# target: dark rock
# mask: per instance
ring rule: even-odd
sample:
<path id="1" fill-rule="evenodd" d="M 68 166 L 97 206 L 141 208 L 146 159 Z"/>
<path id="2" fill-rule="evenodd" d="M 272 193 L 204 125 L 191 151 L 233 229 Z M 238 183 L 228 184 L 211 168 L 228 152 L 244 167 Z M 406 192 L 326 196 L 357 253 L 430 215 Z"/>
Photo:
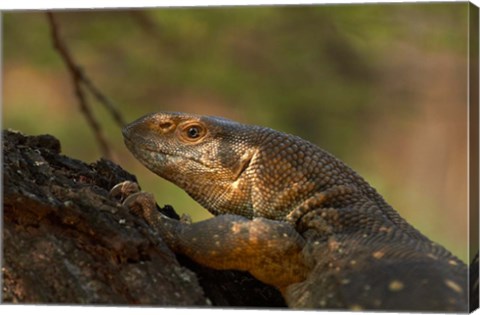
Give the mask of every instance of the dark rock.
<path id="1" fill-rule="evenodd" d="M 60 146 L 58 140 L 51 136 L 28 137 L 16 132 L 3 131 L 4 172 L 3 245 L 4 250 L 3 273 L 3 301 L 13 303 L 122 304 L 177 305 L 208 305 L 195 274 L 180 265 L 174 255 L 161 240 L 157 239 L 147 224 L 107 196 L 112 185 L 125 180 L 136 180 L 133 176 L 111 162 L 103 160 L 90 165 L 59 154 Z"/>

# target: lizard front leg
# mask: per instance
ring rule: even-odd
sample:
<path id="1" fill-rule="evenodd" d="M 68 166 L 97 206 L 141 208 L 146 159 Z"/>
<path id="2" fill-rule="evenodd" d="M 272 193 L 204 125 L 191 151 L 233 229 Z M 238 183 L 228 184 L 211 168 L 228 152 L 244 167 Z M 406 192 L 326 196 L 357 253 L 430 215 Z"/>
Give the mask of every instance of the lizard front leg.
<path id="1" fill-rule="evenodd" d="M 309 269 L 305 264 L 302 250 L 305 245 L 305 240 L 297 233 L 292 225 L 288 223 L 261 218 L 250 220 L 244 217 L 236 215 L 222 215 L 196 223 L 188 224 L 170 218 L 157 211 L 153 194 L 142 192 L 137 192 L 125 198 L 124 205 L 141 216 L 157 231 L 160 236 L 174 252 L 185 255 L 205 266 L 216 269 L 230 269 L 248 271 L 260 281 L 274 286 L 282 292 L 291 284 L 302 281 L 306 278 Z"/>

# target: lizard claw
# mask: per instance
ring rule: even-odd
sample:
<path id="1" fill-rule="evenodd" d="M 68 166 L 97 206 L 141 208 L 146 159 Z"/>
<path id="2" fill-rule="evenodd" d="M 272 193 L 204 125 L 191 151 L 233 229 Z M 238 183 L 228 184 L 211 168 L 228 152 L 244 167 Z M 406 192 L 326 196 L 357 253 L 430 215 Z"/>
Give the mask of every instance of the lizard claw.
<path id="1" fill-rule="evenodd" d="M 158 211 L 154 195 L 150 193 L 141 191 L 132 194 L 125 199 L 124 203 L 122 204 L 132 212 L 145 220 L 156 232 L 160 234 L 161 238 L 167 243 L 169 247 L 173 248 L 176 243 L 176 230 L 184 223 L 170 218 Z"/>
<path id="2" fill-rule="evenodd" d="M 139 186 L 136 182 L 130 181 L 124 181 L 114 186 L 110 191 L 109 195 L 121 203 L 125 207 L 138 216 L 146 220 L 149 225 L 155 228 L 159 227 L 164 220 L 173 220 L 158 211 L 156 202 L 153 194 L 141 191 Z M 191 223 L 191 219 L 188 217 L 184 217 L 181 222 L 184 223 Z M 173 209 L 169 210 L 174 213 Z"/>
<path id="3" fill-rule="evenodd" d="M 123 205 L 138 216 L 143 217 L 149 222 L 148 218 L 152 216 L 152 213 L 156 212 L 156 203 L 153 194 L 146 192 L 137 192 L 130 195 L 124 200 Z"/>
<path id="4" fill-rule="evenodd" d="M 110 191 L 109 196 L 115 199 L 122 203 L 122 205 L 138 216 L 143 218 L 152 226 L 158 225 L 162 215 L 157 210 L 156 202 L 153 194 L 140 191 L 140 187 L 136 182 L 128 181 L 124 181 L 114 186 Z"/>
<path id="5" fill-rule="evenodd" d="M 135 182 L 129 181 L 125 181 L 115 185 L 109 192 L 109 196 L 119 201 L 119 202 L 123 202 L 125 201 L 127 197 L 140 191 L 140 189 L 139 185 Z"/>

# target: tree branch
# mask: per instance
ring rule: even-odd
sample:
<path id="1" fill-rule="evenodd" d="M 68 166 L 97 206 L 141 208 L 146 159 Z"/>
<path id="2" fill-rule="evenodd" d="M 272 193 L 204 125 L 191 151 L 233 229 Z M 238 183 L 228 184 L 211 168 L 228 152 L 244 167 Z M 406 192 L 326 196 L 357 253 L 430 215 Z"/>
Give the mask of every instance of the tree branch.
<path id="1" fill-rule="evenodd" d="M 90 104 L 88 102 L 84 90 L 86 89 L 91 92 L 96 99 L 108 110 L 119 127 L 123 127 L 125 123 L 124 119 L 111 100 L 110 100 L 94 85 L 92 81 L 82 70 L 75 61 L 70 51 L 61 37 L 59 31 L 58 24 L 52 12 L 46 12 L 51 31 L 51 35 L 54 47 L 57 50 L 70 73 L 74 87 L 75 93 L 79 102 L 80 108 L 90 126 L 94 133 L 101 150 L 103 156 L 109 159 L 113 157 L 111 149 L 100 125 L 92 113 Z"/>

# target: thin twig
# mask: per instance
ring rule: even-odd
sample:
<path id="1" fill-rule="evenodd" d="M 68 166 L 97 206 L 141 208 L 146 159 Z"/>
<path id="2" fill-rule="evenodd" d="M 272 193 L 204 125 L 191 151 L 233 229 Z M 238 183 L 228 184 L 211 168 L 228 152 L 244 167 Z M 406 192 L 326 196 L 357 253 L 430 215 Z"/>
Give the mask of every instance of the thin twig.
<path id="1" fill-rule="evenodd" d="M 86 86 L 99 102 L 105 106 L 105 107 L 110 113 L 116 122 L 121 129 L 126 124 L 123 117 L 117 109 L 117 106 L 98 89 L 89 78 L 80 71 L 82 80 Z"/>
<path id="2" fill-rule="evenodd" d="M 116 110 L 116 106 L 102 93 L 84 73 L 74 60 L 68 48 L 60 36 L 57 23 L 52 12 L 47 12 L 47 15 L 51 30 L 51 34 L 54 46 L 61 56 L 71 75 L 76 95 L 79 101 L 80 108 L 94 132 L 94 133 L 103 155 L 107 158 L 112 159 L 112 152 L 104 135 L 101 127 L 93 115 L 83 89 L 82 87 L 84 87 L 91 92 L 96 99 L 110 112 L 117 124 L 122 128 L 125 124 L 124 120 L 120 113 Z"/>

